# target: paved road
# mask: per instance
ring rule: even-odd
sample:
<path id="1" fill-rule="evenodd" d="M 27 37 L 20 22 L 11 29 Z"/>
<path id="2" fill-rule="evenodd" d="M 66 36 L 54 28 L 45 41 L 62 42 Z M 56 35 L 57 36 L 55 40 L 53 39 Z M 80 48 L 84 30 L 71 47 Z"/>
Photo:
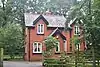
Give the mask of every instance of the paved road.
<path id="1" fill-rule="evenodd" d="M 4 67 L 42 67 L 42 63 L 40 62 L 30 62 L 18 61 L 4 61 L 3 64 L 4 62 Z"/>

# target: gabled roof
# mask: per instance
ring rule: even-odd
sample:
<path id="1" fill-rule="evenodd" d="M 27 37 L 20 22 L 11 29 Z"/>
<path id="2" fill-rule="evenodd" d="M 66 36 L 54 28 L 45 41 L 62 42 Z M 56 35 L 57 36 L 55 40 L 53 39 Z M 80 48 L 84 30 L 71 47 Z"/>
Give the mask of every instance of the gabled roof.
<path id="1" fill-rule="evenodd" d="M 76 16 L 74 19 L 69 22 L 71 23 L 68 23 L 68 27 L 71 27 L 71 25 L 76 23 L 78 20 L 79 22 L 77 23 L 82 24 L 81 23 L 83 24 L 83 21 L 82 20 L 77 18 Z"/>
<path id="2" fill-rule="evenodd" d="M 28 26 L 35 26 L 33 25 L 37 22 L 36 21 L 42 18 L 43 20 L 43 17 L 46 22 L 47 25 L 48 23 L 48 27 L 65 27 L 66 18 L 63 17 L 65 16 L 53 15 L 44 15 L 36 14 L 28 13 L 24 13 L 25 21 L 25 25 Z M 35 21 L 35 22 L 34 23 L 34 21 Z"/>
<path id="3" fill-rule="evenodd" d="M 34 21 L 33 20 L 33 25 L 34 25 L 41 19 L 48 25 L 49 24 L 47 20 L 41 15 Z"/>
<path id="4" fill-rule="evenodd" d="M 61 37 L 65 40 L 66 40 L 66 38 L 57 27 L 49 36 L 54 36 L 58 34 L 60 34 Z"/>

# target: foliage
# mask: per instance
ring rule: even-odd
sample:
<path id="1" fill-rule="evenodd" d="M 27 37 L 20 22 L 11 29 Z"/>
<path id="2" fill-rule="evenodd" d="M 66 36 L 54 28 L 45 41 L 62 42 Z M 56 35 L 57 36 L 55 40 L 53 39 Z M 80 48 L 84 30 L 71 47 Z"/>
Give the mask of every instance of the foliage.
<path id="1" fill-rule="evenodd" d="M 71 44 L 77 45 L 81 42 L 80 41 L 78 37 L 79 37 L 77 34 L 75 37 L 74 35 L 71 39 Z"/>
<path id="2" fill-rule="evenodd" d="M 47 57 L 52 55 L 53 48 L 57 46 L 57 44 L 55 44 L 59 41 L 54 37 L 50 36 L 46 38 L 44 42 L 44 43 L 46 46 L 46 51 L 44 51 L 43 55 Z"/>
<path id="3" fill-rule="evenodd" d="M 23 50 L 23 47 L 22 42 L 23 44 L 22 35 L 22 31 L 19 25 L 12 24 L 8 24 L 8 26 L 7 24 L 5 28 L 0 28 L 0 33 L 1 31 L 0 36 L 0 45 L 4 45 L 1 47 L 4 47 L 4 53 L 7 53 L 12 57 L 20 52 L 24 51 Z"/>
<path id="4" fill-rule="evenodd" d="M 59 41 L 54 37 L 51 36 L 47 37 L 47 38 L 44 42 L 46 46 L 46 50 L 48 51 L 52 49 L 57 45 L 55 44 Z"/>
<path id="5" fill-rule="evenodd" d="M 13 10 L 12 5 L 12 1 L 10 0 L 5 1 L 7 0 L 1 0 L 0 9 L 0 28 L 5 26 L 7 23 L 13 23 L 14 21 L 13 14 L 14 16 L 13 12 L 12 8 Z"/>
<path id="6" fill-rule="evenodd" d="M 84 26 L 85 32 L 84 30 L 85 35 L 85 39 L 87 43 L 88 48 L 87 49 L 87 54 L 89 54 L 89 50 L 91 50 L 90 55 L 92 55 L 92 58 L 94 67 L 95 67 L 95 61 L 96 55 L 100 54 L 99 53 L 98 51 L 99 49 L 97 48 L 100 48 L 100 44 L 99 46 L 100 42 L 99 39 L 100 41 L 100 33 L 99 35 L 100 31 L 99 28 L 100 30 L 100 16 L 99 18 L 100 14 L 100 10 L 98 9 L 100 9 L 99 5 L 100 7 L 99 3 L 100 4 L 99 0 L 84 0 L 82 5 L 80 5 L 82 6 L 77 9 L 78 8 L 74 8 L 76 9 L 76 13 L 75 11 L 74 11 L 77 15 L 78 13 L 77 12 L 81 12 L 82 9 L 83 14 L 79 14 L 80 16 L 75 15 L 84 21 Z"/>
<path id="7" fill-rule="evenodd" d="M 44 66 L 47 67 L 52 67 L 50 66 L 55 67 L 61 67 L 61 66 L 65 67 L 67 65 L 65 64 L 61 61 L 58 59 L 51 59 L 47 58 L 49 59 L 44 59 Z"/>
<path id="8" fill-rule="evenodd" d="M 67 12 L 74 3 L 75 2 L 77 1 L 75 0 L 13 0 L 14 6 L 19 6 L 19 9 L 20 8 L 25 10 L 25 12 L 32 13 L 42 13 L 42 12 L 44 13 L 48 10 L 46 9 L 50 9 L 53 13 L 54 14 L 62 14 Z M 18 7 L 17 7 L 17 8 L 18 8 Z"/>

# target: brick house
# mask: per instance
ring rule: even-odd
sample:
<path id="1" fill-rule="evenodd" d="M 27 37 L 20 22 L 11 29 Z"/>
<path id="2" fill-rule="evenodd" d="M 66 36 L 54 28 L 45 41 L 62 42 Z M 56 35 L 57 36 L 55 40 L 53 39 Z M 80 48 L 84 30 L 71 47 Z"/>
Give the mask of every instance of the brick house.
<path id="1" fill-rule="evenodd" d="M 26 13 L 24 14 L 25 20 L 26 29 L 25 31 L 26 37 L 25 52 L 25 57 L 24 55 L 25 60 L 34 61 L 38 61 L 42 60 L 42 54 L 43 50 L 47 49 L 46 48 L 44 43 L 43 42 L 45 38 L 51 35 L 52 36 L 57 38 L 59 42 L 58 41 L 58 45 L 56 49 L 55 50 L 55 57 L 58 57 L 60 53 L 60 52 L 65 51 L 67 53 L 71 53 L 72 51 L 75 47 L 76 46 L 71 46 L 70 43 L 70 39 L 75 35 L 81 35 L 79 34 L 80 30 L 79 26 L 76 24 L 81 24 L 76 22 L 75 24 L 73 21 L 77 21 L 77 19 L 72 20 L 71 22 L 67 24 L 69 29 L 66 31 L 64 30 L 66 19 L 65 20 L 64 16 L 57 15 L 47 14 L 36 14 Z M 82 52 L 85 48 L 85 43 L 83 40 L 80 45 L 80 50 L 82 50 Z M 81 20 L 80 21 L 81 23 Z"/>

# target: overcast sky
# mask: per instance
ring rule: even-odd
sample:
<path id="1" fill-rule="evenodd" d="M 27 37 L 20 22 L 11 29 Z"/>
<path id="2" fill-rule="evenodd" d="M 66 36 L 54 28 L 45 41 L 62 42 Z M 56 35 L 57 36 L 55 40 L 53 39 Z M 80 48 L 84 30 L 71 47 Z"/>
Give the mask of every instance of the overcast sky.
<path id="1" fill-rule="evenodd" d="M 82 0 L 78 0 L 76 1 L 80 1 Z"/>

